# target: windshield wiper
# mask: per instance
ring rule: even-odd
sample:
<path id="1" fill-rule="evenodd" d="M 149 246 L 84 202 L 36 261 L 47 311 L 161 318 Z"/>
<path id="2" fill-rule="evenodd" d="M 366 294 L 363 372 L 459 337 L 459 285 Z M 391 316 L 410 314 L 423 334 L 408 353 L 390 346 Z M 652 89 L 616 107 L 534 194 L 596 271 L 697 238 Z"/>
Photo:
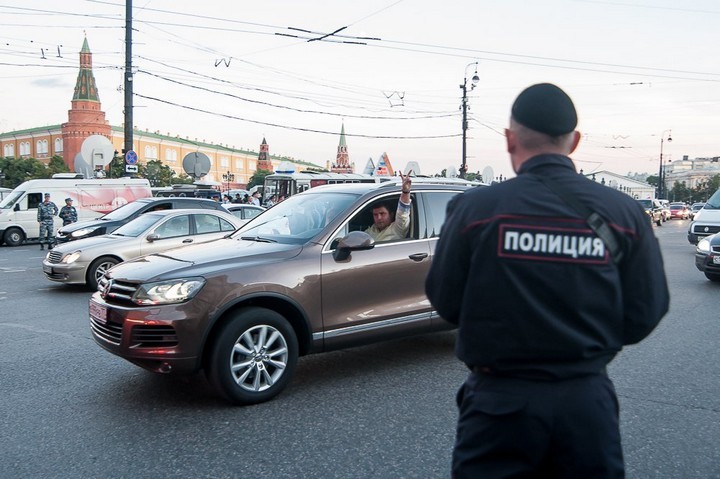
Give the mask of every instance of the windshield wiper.
<path id="1" fill-rule="evenodd" d="M 244 240 L 269 243 L 277 243 L 277 241 L 273 239 L 263 237 L 255 236 L 243 236 L 239 239 Z"/>

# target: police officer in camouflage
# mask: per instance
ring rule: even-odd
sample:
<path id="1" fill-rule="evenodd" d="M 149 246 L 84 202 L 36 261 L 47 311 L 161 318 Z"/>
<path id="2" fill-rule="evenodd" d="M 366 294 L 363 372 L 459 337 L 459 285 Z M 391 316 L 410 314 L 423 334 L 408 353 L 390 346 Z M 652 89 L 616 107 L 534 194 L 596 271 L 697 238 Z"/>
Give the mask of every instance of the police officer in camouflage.
<path id="1" fill-rule="evenodd" d="M 63 222 L 62 227 L 78 221 L 78 217 L 76 208 L 72 204 L 73 201 L 72 198 L 65 198 L 65 205 L 61 208 L 59 213 L 59 217 Z"/>
<path id="2" fill-rule="evenodd" d="M 427 296 L 441 317 L 458 325 L 456 355 L 471 371 L 457 395 L 459 414 L 452 466 L 453 478 L 622 478 L 625 474 L 620 436 L 618 399 L 605 367 L 625 345 L 638 343 L 654 329 L 668 309 L 669 295 L 659 244 L 641 207 L 634 198 L 578 174 L 570 157 L 580 141 L 575 108 L 569 96 L 557 86 L 545 83 L 526 88 L 514 102 L 505 142 L 516 178 L 489 187 L 472 189 L 451 200 L 426 283 Z"/>
<path id="3" fill-rule="evenodd" d="M 44 246 L 43 241 L 47 242 L 48 246 L 48 249 L 52 249 L 55 240 L 54 225 L 54 217 L 58 215 L 58 208 L 50 199 L 50 193 L 44 193 L 44 201 L 38 205 L 37 212 L 37 220 L 39 224 L 39 235 L 40 249 L 43 250 Z"/>

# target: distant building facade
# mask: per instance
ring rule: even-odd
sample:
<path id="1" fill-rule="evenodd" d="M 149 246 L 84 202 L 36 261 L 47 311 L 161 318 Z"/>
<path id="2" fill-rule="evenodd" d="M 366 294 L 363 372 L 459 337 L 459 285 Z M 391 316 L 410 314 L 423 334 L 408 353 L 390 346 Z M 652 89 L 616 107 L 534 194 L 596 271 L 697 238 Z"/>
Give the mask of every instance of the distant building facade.
<path id="1" fill-rule="evenodd" d="M 634 180 L 624 176 L 611 172 L 603 170 L 584 175 L 588 178 L 612 188 L 623 192 L 636 199 L 651 199 L 656 197 L 656 188 L 650 184 Z"/>

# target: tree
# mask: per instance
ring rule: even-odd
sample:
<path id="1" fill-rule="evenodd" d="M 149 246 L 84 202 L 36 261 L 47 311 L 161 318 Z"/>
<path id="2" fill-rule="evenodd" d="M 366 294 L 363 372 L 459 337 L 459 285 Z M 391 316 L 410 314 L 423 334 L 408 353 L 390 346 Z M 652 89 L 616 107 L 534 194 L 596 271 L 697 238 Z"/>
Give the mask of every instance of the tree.
<path id="1" fill-rule="evenodd" d="M 34 158 L 17 158 L 8 157 L 0 159 L 0 169 L 6 177 L 0 183 L 4 187 L 15 188 L 25 181 L 38 178 L 46 178 L 50 177 L 48 168 L 40 161 Z"/>
<path id="2" fill-rule="evenodd" d="M 689 202 L 691 201 L 692 191 L 683 183 L 676 181 L 673 186 L 669 193 L 669 197 L 672 201 Z"/>
<path id="3" fill-rule="evenodd" d="M 144 174 L 143 176 L 149 180 L 151 187 L 161 187 L 170 186 L 175 175 L 175 172 L 169 166 L 165 165 L 164 166 L 160 160 L 149 160 L 144 167 Z"/>
<path id="4" fill-rule="evenodd" d="M 264 185 L 264 180 L 266 176 L 274 172 L 267 170 L 259 169 L 251 176 L 246 186 L 248 190 L 254 186 L 259 185 Z"/>

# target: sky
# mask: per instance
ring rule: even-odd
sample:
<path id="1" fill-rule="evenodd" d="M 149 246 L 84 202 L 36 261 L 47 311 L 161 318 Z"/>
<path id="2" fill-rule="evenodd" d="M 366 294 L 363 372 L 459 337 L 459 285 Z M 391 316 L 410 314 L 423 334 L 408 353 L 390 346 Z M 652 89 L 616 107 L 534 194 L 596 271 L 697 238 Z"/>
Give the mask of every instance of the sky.
<path id="1" fill-rule="evenodd" d="M 658 174 L 661 149 L 664 161 L 720 156 L 720 5 L 717 1 L 618 0 L 448 0 L 263 0 L 206 0 L 202 2 L 160 0 L 134 0 L 132 25 L 133 107 L 134 124 L 138 129 L 257 151 L 266 137 L 271 153 L 321 165 L 336 158 L 340 130 L 344 124 L 350 158 L 358 171 L 385 151 L 394 167 L 401 170 L 410 160 L 419 163 L 422 175 L 460 167 L 462 160 L 462 84 L 466 84 L 468 105 L 467 162 L 470 172 L 492 170 L 494 176 L 513 176 L 505 146 L 504 132 L 513 100 L 529 84 L 553 82 L 569 94 L 577 107 L 582 140 L 573 157 L 579 170 Z M 125 2 L 109 0 L 0 0 L 0 133 L 67 121 L 83 38 L 87 38 L 93 57 L 94 73 L 106 119 L 117 127 L 124 122 Z M 479 80 L 473 88 L 471 79 L 477 70 Z"/>

